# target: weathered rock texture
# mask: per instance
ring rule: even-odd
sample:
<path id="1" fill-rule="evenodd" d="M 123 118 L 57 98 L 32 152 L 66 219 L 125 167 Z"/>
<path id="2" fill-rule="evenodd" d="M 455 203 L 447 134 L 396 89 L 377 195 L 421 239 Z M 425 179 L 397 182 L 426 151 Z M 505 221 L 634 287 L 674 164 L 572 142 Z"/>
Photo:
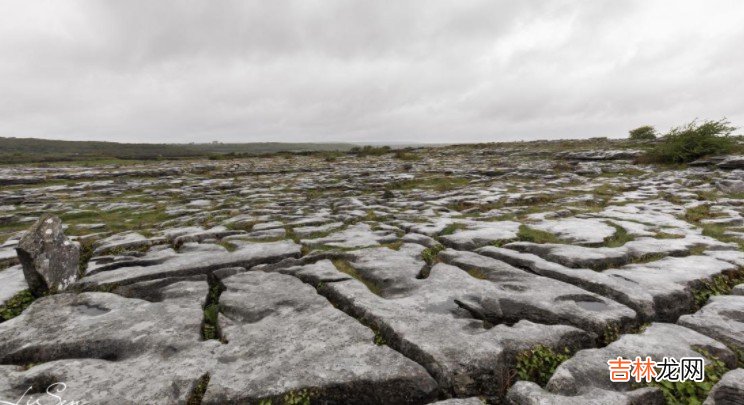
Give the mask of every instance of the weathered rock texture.
<path id="1" fill-rule="evenodd" d="M 77 280 L 80 255 L 79 245 L 69 240 L 64 234 L 61 221 L 58 217 L 51 215 L 43 215 L 28 231 L 20 241 L 16 249 L 29 288 L 34 295 L 40 296 L 49 291 L 63 291 Z"/>
<path id="2" fill-rule="evenodd" d="M 358 154 L 303 154 L 204 161 L 156 161 L 115 166 L 0 167 L 0 196 L 0 310 L 5 321 L 0 324 L 0 400 L 16 401 L 31 386 L 23 402 L 45 399 L 44 390 L 55 381 L 67 383 L 62 399 L 99 404 L 429 404 L 513 403 L 518 404 L 653 404 L 665 401 L 659 388 L 610 382 L 607 360 L 612 358 L 704 356 L 721 360 L 726 374 L 706 398 L 710 404 L 741 403 L 741 355 L 744 351 L 744 209 L 740 157 L 714 157 L 684 169 L 632 164 L 638 144 L 595 139 L 585 141 L 490 144 L 414 149 L 371 156 Z M 526 364 L 540 364 L 541 382 L 517 381 Z M 65 219 L 67 239 L 58 218 L 41 213 L 55 213 Z M 26 279 L 38 297 L 30 305 Z M 553 372 L 547 360 L 566 358 Z M 78 267 L 78 242 L 83 262 Z"/>

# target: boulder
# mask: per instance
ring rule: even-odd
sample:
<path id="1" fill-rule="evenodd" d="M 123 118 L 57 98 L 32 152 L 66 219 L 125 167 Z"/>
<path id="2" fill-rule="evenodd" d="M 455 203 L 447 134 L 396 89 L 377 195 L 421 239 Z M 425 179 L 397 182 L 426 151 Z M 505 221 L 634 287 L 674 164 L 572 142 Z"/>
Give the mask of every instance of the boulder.
<path id="1" fill-rule="evenodd" d="M 61 220 L 56 216 L 45 214 L 33 225 L 20 241 L 16 249 L 20 261 L 22 265 L 25 278 L 32 293 L 36 296 L 40 296 L 49 291 L 62 291 L 77 280 L 80 255 L 80 248 L 78 244 L 71 241 L 64 235 Z"/>

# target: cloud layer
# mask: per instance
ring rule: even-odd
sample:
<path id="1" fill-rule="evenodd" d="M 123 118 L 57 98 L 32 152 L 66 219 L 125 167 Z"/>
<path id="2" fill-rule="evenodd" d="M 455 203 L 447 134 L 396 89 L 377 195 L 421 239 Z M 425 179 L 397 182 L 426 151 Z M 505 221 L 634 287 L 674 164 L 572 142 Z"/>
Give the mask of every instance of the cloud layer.
<path id="1" fill-rule="evenodd" d="M 736 0 L 692 1 L 630 1 L 594 0 L 558 1 L 430 0 L 408 1 L 295 0 L 260 1 L 132 0 L 50 1 L 3 0 L 0 10 L 0 136 L 109 140 L 126 142 L 301 141 L 457 142 L 626 135 L 629 128 L 651 123 L 662 129 L 698 118 L 728 118 L 735 124 L 744 126 L 744 2 Z"/>

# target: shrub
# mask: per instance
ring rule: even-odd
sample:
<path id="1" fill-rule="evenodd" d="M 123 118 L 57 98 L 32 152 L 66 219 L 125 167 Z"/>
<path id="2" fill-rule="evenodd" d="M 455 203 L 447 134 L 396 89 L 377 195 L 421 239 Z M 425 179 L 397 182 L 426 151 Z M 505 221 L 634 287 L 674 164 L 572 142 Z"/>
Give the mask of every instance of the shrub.
<path id="1" fill-rule="evenodd" d="M 656 139 L 656 132 L 654 126 L 642 126 L 633 130 L 629 131 L 629 139 L 638 141 L 651 140 Z"/>
<path id="2" fill-rule="evenodd" d="M 650 151 L 644 160 L 649 162 L 662 163 L 686 163 L 708 155 L 713 155 L 731 153 L 735 146 L 735 141 L 730 135 L 735 129 L 725 118 L 717 121 L 706 121 L 699 125 L 696 121 L 673 129 L 663 137 L 663 141 Z"/>

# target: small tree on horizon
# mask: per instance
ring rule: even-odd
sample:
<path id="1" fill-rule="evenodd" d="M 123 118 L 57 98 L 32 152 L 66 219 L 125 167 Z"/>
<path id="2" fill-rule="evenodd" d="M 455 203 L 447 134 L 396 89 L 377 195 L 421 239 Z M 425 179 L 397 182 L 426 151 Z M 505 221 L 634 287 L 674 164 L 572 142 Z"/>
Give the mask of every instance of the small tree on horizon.
<path id="1" fill-rule="evenodd" d="M 647 126 L 642 126 L 635 129 L 629 131 L 629 139 L 641 141 L 646 140 L 652 140 L 656 139 L 656 131 L 653 126 L 645 125 Z"/>

